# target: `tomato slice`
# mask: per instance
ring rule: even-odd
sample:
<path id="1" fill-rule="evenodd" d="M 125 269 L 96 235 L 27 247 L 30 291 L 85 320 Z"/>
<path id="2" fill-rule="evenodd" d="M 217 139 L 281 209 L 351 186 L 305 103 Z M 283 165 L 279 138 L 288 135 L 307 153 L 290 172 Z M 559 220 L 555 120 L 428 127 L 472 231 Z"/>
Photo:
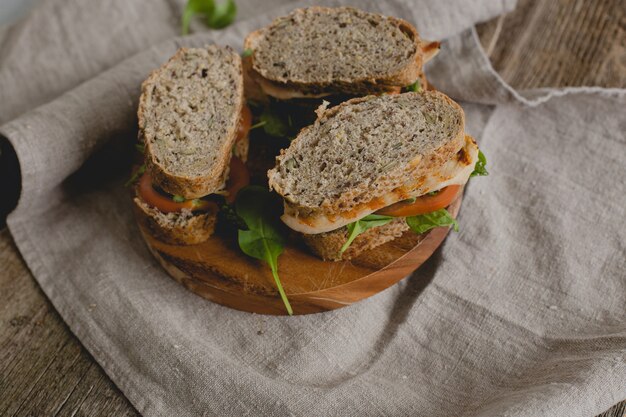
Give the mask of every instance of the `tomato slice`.
<path id="1" fill-rule="evenodd" d="M 399 86 L 392 86 L 390 90 L 386 91 L 386 94 L 390 95 L 394 95 L 399 94 L 401 93 L 401 89 L 403 89 Z"/>
<path id="2" fill-rule="evenodd" d="M 213 209 L 217 209 L 217 203 L 200 199 L 192 200 L 187 200 L 180 202 L 173 201 L 171 197 L 164 195 L 156 190 L 152 184 L 152 178 L 148 173 L 144 173 L 141 178 L 138 185 L 139 196 L 148 204 L 165 213 L 179 212 L 185 209 L 196 211 L 208 211 Z M 250 178 L 246 165 L 238 158 L 232 155 L 230 163 L 230 169 L 229 178 L 226 185 L 226 190 L 228 194 L 226 197 L 226 202 L 233 203 L 239 190 L 249 184 Z M 242 140 L 247 136 L 251 126 L 252 120 L 252 114 L 248 106 L 244 104 L 237 130 L 235 142 Z"/>
<path id="3" fill-rule="evenodd" d="M 149 173 L 145 172 L 142 176 L 138 185 L 138 192 L 141 199 L 147 203 L 147 204 L 156 208 L 163 213 L 181 212 L 184 208 L 193 211 L 208 211 L 213 209 L 217 209 L 216 203 L 199 199 L 197 200 L 187 200 L 180 202 L 175 202 L 169 197 L 162 194 L 155 190 L 152 184 L 152 179 Z"/>
<path id="4" fill-rule="evenodd" d="M 252 114 L 250 108 L 244 103 L 240 117 L 239 123 L 237 129 L 235 142 L 241 141 L 248 135 L 252 122 Z"/>
<path id="5" fill-rule="evenodd" d="M 246 166 L 240 159 L 235 156 L 231 156 L 229 176 L 226 186 L 227 195 L 225 197 L 226 201 L 230 204 L 234 203 L 239 190 L 246 186 L 250 183 L 250 176 Z"/>
<path id="6" fill-rule="evenodd" d="M 450 204 L 458 194 L 461 188 L 459 185 L 452 185 L 441 189 L 436 195 L 426 195 L 416 198 L 415 202 L 402 201 L 386 207 L 377 211 L 376 214 L 398 217 L 408 217 L 432 212 L 449 206 Z"/>

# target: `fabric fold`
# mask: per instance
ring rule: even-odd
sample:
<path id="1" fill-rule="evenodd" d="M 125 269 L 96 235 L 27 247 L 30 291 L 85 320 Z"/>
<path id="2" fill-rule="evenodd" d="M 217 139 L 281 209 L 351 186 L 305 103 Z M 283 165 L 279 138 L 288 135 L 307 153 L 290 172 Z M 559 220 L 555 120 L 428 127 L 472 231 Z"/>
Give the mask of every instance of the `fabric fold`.
<path id="1" fill-rule="evenodd" d="M 469 182 L 460 216 L 461 233 L 450 235 L 441 249 L 409 278 L 375 296 L 347 308 L 313 316 L 267 317 L 230 310 L 194 295 L 168 277 L 147 250 L 132 216 L 130 199 L 119 177 L 98 182 L 93 178 L 116 157 L 116 143 L 126 144 L 135 137 L 135 108 L 141 80 L 181 45 L 199 45 L 212 41 L 238 47 L 244 35 L 292 6 L 237 24 L 227 30 L 168 41 L 132 57 L 48 103 L 1 127 L 0 131 L 12 141 L 21 162 L 24 188 L 20 205 L 8 218 L 9 228 L 29 268 L 62 317 L 131 403 L 145 416 L 337 415 L 588 416 L 601 412 L 626 396 L 622 381 L 626 380 L 624 251 L 626 207 L 623 173 L 626 92 L 618 89 L 543 90 L 519 94 L 505 84 L 493 70 L 467 22 L 507 10 L 512 2 L 488 2 L 450 2 L 447 9 L 438 2 L 363 2 L 361 7 L 407 18 L 429 33 L 454 33 L 427 71 L 437 87 L 463 101 L 469 132 L 477 137 L 488 159 L 489 176 Z"/>

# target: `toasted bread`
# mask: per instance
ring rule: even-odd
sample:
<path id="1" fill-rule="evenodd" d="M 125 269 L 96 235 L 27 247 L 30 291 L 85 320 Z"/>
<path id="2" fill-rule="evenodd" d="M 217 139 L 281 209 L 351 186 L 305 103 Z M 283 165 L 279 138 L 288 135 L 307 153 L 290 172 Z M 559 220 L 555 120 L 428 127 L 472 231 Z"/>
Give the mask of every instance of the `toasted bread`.
<path id="1" fill-rule="evenodd" d="M 464 129 L 464 114 L 460 106 L 440 92 L 425 92 L 352 99 L 328 110 L 320 109 L 316 123 L 302 130 L 290 146 L 277 157 L 276 166 L 268 172 L 269 186 L 284 198 L 286 214 L 302 219 L 317 214 L 336 216 L 346 215 L 390 194 L 394 195 L 397 201 L 411 197 L 411 190 L 406 186 L 419 187 L 420 181 L 436 168 L 442 166 L 464 147 L 466 143 Z M 396 201 L 384 201 L 386 206 Z"/>
<path id="2" fill-rule="evenodd" d="M 140 136 L 145 143 L 146 164 L 155 184 L 168 193 L 181 196 L 187 199 L 198 198 L 212 193 L 222 188 L 236 135 L 237 127 L 244 102 L 241 58 L 231 49 L 211 45 L 204 48 L 181 48 L 168 62 L 153 72 L 143 84 L 138 113 Z"/>
<path id="3" fill-rule="evenodd" d="M 278 18 L 271 24 L 248 35 L 244 43 L 245 48 L 251 50 L 251 73 L 267 94 L 282 99 L 301 97 L 319 97 L 331 94 L 351 94 L 357 96 L 385 92 L 411 84 L 421 76 L 424 57 L 430 58 L 438 48 L 429 48 L 426 53 L 415 27 L 404 20 L 366 12 L 350 7 L 312 7 L 296 10 L 286 16 Z"/>

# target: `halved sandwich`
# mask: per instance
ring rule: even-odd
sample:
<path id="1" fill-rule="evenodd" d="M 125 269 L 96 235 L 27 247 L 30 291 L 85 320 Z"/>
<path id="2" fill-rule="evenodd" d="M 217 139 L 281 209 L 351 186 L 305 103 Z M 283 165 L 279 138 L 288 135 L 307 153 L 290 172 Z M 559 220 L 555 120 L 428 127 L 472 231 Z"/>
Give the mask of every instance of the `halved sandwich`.
<path id="1" fill-rule="evenodd" d="M 205 240 L 213 233 L 219 206 L 225 201 L 232 201 L 239 189 L 248 183 L 249 179 L 244 163 L 248 152 L 248 132 L 251 121 L 251 114 L 244 101 L 241 57 L 231 49 L 211 45 L 204 48 L 182 48 L 166 63 L 151 74 L 143 84 L 138 113 L 139 125 L 139 138 L 144 154 L 143 174 L 138 180 L 134 202 L 141 221 L 154 235 L 166 242 L 180 244 L 196 244 Z"/>
<path id="2" fill-rule="evenodd" d="M 358 96 L 397 92 L 402 88 L 420 81 L 425 88 L 426 81 L 421 66 L 439 51 L 439 42 L 423 42 L 414 27 L 404 20 L 372 13 L 348 7 L 311 7 L 296 10 L 286 16 L 277 18 L 271 24 L 248 35 L 244 43 L 249 69 L 248 73 L 258 84 L 261 90 L 267 95 L 280 100 L 299 99 L 312 99 L 337 95 Z"/>
<path id="3" fill-rule="evenodd" d="M 361 253 L 398 237 L 410 229 L 420 234 L 435 226 L 456 225 L 445 209 L 457 196 L 476 168 L 484 175 L 484 162 L 474 141 L 464 130 L 464 113 L 460 106 L 442 93 L 431 91 L 422 93 L 411 92 L 395 95 L 369 96 L 350 100 L 330 109 L 320 107 L 315 124 L 302 130 L 290 146 L 277 157 L 276 166 L 268 172 L 269 186 L 284 198 L 284 213 L 281 218 L 286 225 L 300 233 L 311 250 L 325 260 L 351 259 Z"/>

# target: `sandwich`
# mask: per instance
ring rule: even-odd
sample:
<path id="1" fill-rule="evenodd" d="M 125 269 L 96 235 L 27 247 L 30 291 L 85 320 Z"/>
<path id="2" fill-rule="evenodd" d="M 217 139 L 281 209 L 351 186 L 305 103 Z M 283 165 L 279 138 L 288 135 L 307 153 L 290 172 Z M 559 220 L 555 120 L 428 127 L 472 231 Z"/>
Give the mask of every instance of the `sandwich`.
<path id="1" fill-rule="evenodd" d="M 410 229 L 420 234 L 438 226 L 458 226 L 446 209 L 457 197 L 472 174 L 486 175 L 485 161 L 474 140 L 465 133 L 464 113 L 460 106 L 442 93 L 433 91 L 355 98 L 331 108 L 321 106 L 317 111 L 317 118 L 311 126 L 304 128 L 285 150 L 277 157 L 275 167 L 268 171 L 269 186 L 283 198 L 284 212 L 281 218 L 285 224 L 299 234 L 312 251 L 324 260 L 350 260 L 363 252 L 399 237 Z"/>
<path id="2" fill-rule="evenodd" d="M 137 172 L 134 203 L 141 223 L 156 237 L 168 243 L 183 244 L 196 244 L 204 241 L 214 233 L 217 212 L 224 202 L 232 202 L 238 190 L 250 181 L 245 165 L 248 151 L 248 133 L 251 122 L 251 114 L 244 101 L 241 57 L 231 49 L 212 45 L 201 48 L 182 48 L 165 64 L 153 72 L 143 83 L 138 112 L 139 134 L 139 147 L 142 152 L 143 163 Z"/>
<path id="3" fill-rule="evenodd" d="M 311 7 L 296 10 L 286 16 L 278 18 L 269 25 L 248 35 L 244 43 L 244 54 L 249 76 L 255 81 L 262 93 L 274 99 L 283 100 L 303 100 L 324 98 L 334 103 L 333 96 L 355 97 L 374 94 L 397 93 L 403 88 L 418 84 L 425 88 L 427 83 L 422 70 L 422 65 L 439 51 L 439 42 L 423 42 L 413 26 L 404 20 L 363 11 L 348 7 L 329 8 L 325 7 Z"/>

